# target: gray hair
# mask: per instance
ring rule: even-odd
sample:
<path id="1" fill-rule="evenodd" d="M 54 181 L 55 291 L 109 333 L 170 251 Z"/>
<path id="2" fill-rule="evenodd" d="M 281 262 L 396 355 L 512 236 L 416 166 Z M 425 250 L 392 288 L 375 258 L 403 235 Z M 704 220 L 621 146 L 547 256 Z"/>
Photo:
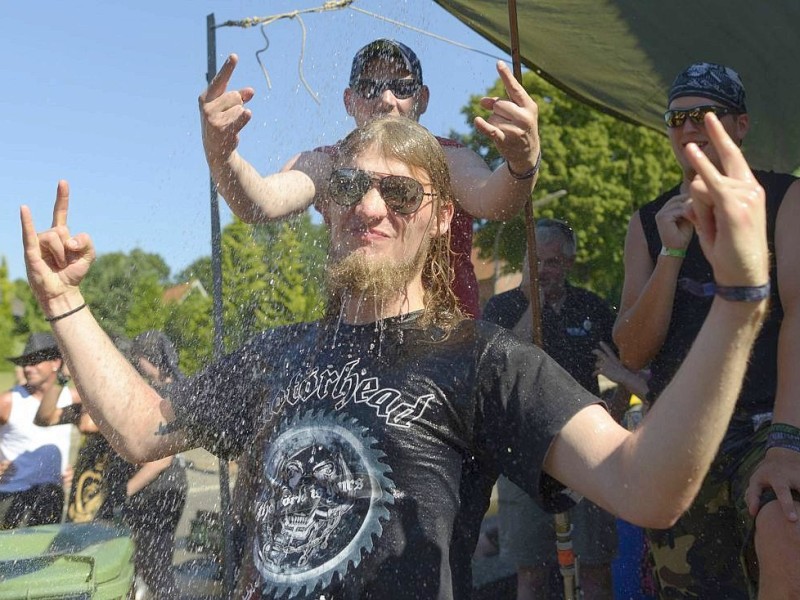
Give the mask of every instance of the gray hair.
<path id="1" fill-rule="evenodd" d="M 577 251 L 577 238 L 572 228 L 565 222 L 557 219 L 547 218 L 543 218 L 536 221 L 536 236 L 537 244 L 547 244 L 557 240 L 562 242 L 561 250 L 564 255 L 568 257 L 574 257 Z"/>

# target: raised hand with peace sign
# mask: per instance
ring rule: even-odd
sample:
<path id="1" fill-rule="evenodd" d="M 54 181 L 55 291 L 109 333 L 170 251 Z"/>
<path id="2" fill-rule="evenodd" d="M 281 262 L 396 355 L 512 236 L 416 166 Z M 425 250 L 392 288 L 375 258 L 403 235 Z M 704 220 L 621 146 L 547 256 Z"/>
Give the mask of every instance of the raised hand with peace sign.
<path id="1" fill-rule="evenodd" d="M 685 150 L 687 157 L 697 174 L 690 185 L 690 206 L 687 216 L 693 223 L 705 256 L 713 268 L 715 281 L 718 287 L 758 287 L 769 283 L 769 270 L 766 232 L 765 193 L 753 174 L 739 148 L 728 135 L 716 115 L 710 113 L 705 116 L 706 131 L 720 159 L 722 170 L 717 169 L 702 150 L 694 143 L 688 144 Z"/>

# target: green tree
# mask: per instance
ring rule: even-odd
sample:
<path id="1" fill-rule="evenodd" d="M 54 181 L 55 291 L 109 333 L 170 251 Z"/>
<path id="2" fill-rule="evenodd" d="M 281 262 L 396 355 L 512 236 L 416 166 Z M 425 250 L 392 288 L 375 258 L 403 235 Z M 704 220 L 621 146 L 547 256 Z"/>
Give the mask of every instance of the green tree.
<path id="1" fill-rule="evenodd" d="M 168 314 L 168 310 L 163 303 L 164 288 L 154 275 L 149 275 L 136 281 L 132 290 L 132 300 L 125 320 L 125 332 L 127 336 L 132 338 L 142 332 L 154 329 L 163 330 Z"/>
<path id="2" fill-rule="evenodd" d="M 212 300 L 210 296 L 204 296 L 198 293 L 192 293 L 182 302 L 169 305 L 167 318 L 163 328 L 164 333 L 173 341 L 178 351 L 181 369 L 188 375 L 198 371 L 209 363 L 212 357 L 213 339 Z"/>
<path id="3" fill-rule="evenodd" d="M 622 257 L 627 223 L 633 211 L 678 181 L 680 174 L 667 140 L 659 133 L 612 118 L 571 98 L 533 73 L 528 71 L 523 77 L 523 85 L 537 101 L 539 108 L 539 123 L 543 155 L 541 171 L 533 196 L 534 200 L 560 190 L 567 190 L 566 195 L 536 211 L 536 217 L 554 217 L 567 221 L 577 233 L 579 250 L 572 278 L 615 303 L 618 299 L 623 277 Z M 479 222 L 476 242 L 484 258 L 491 258 L 496 247 L 500 258 L 507 260 L 509 269 L 516 270 L 521 266 L 525 241 L 525 226 L 521 215 L 506 224 Z M 474 129 L 460 138 L 485 158 L 491 166 L 498 164 L 500 158 L 493 145 Z M 462 111 L 471 123 L 475 115 L 488 115 L 478 104 L 479 97 L 475 96 Z M 486 96 L 503 96 L 499 80 Z"/>
<path id="4" fill-rule="evenodd" d="M 11 356 L 14 349 L 14 332 L 15 326 L 12 308 L 14 299 L 14 286 L 8 278 L 8 270 L 5 258 L 0 259 L 0 357 L 6 357 Z M 4 370 L 10 368 L 8 361 L 3 361 L 3 366 Z"/>
<path id="5" fill-rule="evenodd" d="M 327 244 L 327 233 L 324 226 L 311 224 L 310 215 L 306 213 L 291 220 L 259 226 L 254 233 L 255 238 L 264 249 L 264 256 L 274 277 L 271 297 L 272 325 L 280 325 L 300 321 L 309 321 L 321 316 L 323 309 L 322 292 Z"/>
<path id="6" fill-rule="evenodd" d="M 166 263 L 158 254 L 148 253 L 139 249 L 135 249 L 128 254 L 117 252 L 100 255 L 92 266 L 81 287 L 85 298 L 98 322 L 112 335 L 125 334 L 128 330 L 128 316 L 136 300 L 136 291 L 143 281 L 154 281 L 163 286 L 168 280 L 170 270 Z"/>
<path id="7" fill-rule="evenodd" d="M 49 331 L 51 326 L 45 321 L 44 315 L 35 299 L 27 281 L 23 279 L 18 279 L 13 282 L 13 294 L 20 304 L 22 309 L 21 314 L 15 318 L 15 323 L 14 334 L 17 341 L 24 340 L 32 333 L 36 332 Z"/>
<path id="8" fill-rule="evenodd" d="M 231 350 L 256 333 L 265 329 L 296 322 L 312 320 L 320 316 L 322 311 L 321 290 L 327 235 L 323 226 L 312 224 L 308 213 L 290 220 L 251 227 L 236 219 L 223 229 L 221 247 L 224 349 Z M 170 306 L 164 330 L 175 343 L 181 358 L 181 365 L 185 372 L 193 372 L 208 363 L 211 358 L 213 345 L 213 299 L 192 293 L 183 303 Z M 201 257 L 175 276 L 174 281 L 179 284 L 197 278 L 209 294 L 213 294 L 213 287 L 210 257 Z"/>
<path id="9" fill-rule="evenodd" d="M 236 219 L 223 230 L 221 245 L 221 260 L 223 283 L 223 315 L 225 347 L 228 351 L 239 346 L 249 337 L 268 326 L 269 319 L 265 309 L 268 301 L 270 273 L 263 258 L 263 252 L 252 236 L 252 227 Z"/>
<path id="10" fill-rule="evenodd" d="M 208 255 L 195 260 L 187 267 L 176 274 L 173 278 L 173 283 L 177 284 L 186 283 L 196 278 L 202 284 L 206 291 L 210 294 L 213 288 L 211 259 Z"/>
<path id="11" fill-rule="evenodd" d="M 229 349 L 236 347 L 259 330 L 315 318 L 321 311 L 319 284 L 321 265 L 313 259 L 318 252 L 321 226 L 313 226 L 306 215 L 293 220 L 268 224 L 254 229 L 236 219 L 222 233 L 223 318 L 225 329 L 225 347 Z"/>

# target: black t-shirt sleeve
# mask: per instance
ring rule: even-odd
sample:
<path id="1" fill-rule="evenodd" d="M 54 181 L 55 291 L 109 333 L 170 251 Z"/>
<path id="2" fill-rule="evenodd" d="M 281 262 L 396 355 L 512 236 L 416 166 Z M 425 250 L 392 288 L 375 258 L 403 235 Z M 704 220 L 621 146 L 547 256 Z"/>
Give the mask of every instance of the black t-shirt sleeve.
<path id="1" fill-rule="evenodd" d="M 552 441 L 570 418 L 584 407 L 601 401 L 576 382 L 567 372 L 538 347 L 520 341 L 508 332 L 500 331 L 487 347 L 480 365 L 478 398 L 481 422 L 478 429 L 480 440 L 500 472 L 525 491 L 549 512 L 560 512 L 570 507 L 574 502 L 562 485 L 543 472 L 542 466 Z"/>
<path id="2" fill-rule="evenodd" d="M 227 458 L 235 458 L 245 450 L 260 426 L 259 420 L 267 390 L 266 381 L 272 366 L 264 350 L 269 347 L 273 337 L 269 332 L 255 337 L 237 351 L 222 358 L 197 375 L 171 385 L 169 396 L 176 418 L 176 425 L 185 431 L 194 445 L 204 447 L 215 455 Z"/>

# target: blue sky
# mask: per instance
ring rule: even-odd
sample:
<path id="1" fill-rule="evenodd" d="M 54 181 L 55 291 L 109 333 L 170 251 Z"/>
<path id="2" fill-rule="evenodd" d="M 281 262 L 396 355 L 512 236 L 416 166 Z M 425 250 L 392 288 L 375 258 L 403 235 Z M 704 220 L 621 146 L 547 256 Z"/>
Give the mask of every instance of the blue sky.
<path id="1" fill-rule="evenodd" d="M 323 5 L 323 0 L 224 1 L 220 0 L 149 0 L 106 2 L 77 1 L 63 2 L 5 2 L 0 13 L 5 24 L 0 49 L 6 61 L 0 104 L 0 201 L 0 255 L 6 258 L 12 280 L 24 276 L 18 217 L 19 204 L 30 204 L 38 229 L 48 227 L 57 179 L 66 178 L 72 187 L 70 225 L 73 232 L 86 231 L 93 237 L 98 253 L 141 249 L 162 255 L 175 273 L 210 251 L 208 177 L 200 139 L 197 97 L 206 85 L 206 15 L 214 12 L 217 23 L 249 17 L 274 15 Z M 249 103 L 255 115 L 243 133 L 240 152 L 265 174 L 276 170 L 298 151 L 339 139 L 354 126 L 344 110 L 341 98 L 354 52 L 372 39 L 391 36 L 410 45 L 419 55 L 432 98 L 422 123 L 437 134 L 468 129 L 460 111 L 471 94 L 481 93 L 496 80 L 496 60 L 350 9 L 301 15 L 307 30 L 303 73 L 322 103 L 316 104 L 299 81 L 298 64 L 302 48 L 302 29 L 295 19 L 282 19 L 265 27 L 271 45 L 262 55 L 273 85 L 269 90 L 254 53 L 265 45 L 259 27 L 217 29 L 217 66 L 231 51 L 241 57 L 232 85 L 256 87 L 256 97 Z M 509 58 L 429 0 L 356 0 L 353 6 L 449 38 L 498 57 Z M 231 216 L 222 202 L 223 226 Z"/>

